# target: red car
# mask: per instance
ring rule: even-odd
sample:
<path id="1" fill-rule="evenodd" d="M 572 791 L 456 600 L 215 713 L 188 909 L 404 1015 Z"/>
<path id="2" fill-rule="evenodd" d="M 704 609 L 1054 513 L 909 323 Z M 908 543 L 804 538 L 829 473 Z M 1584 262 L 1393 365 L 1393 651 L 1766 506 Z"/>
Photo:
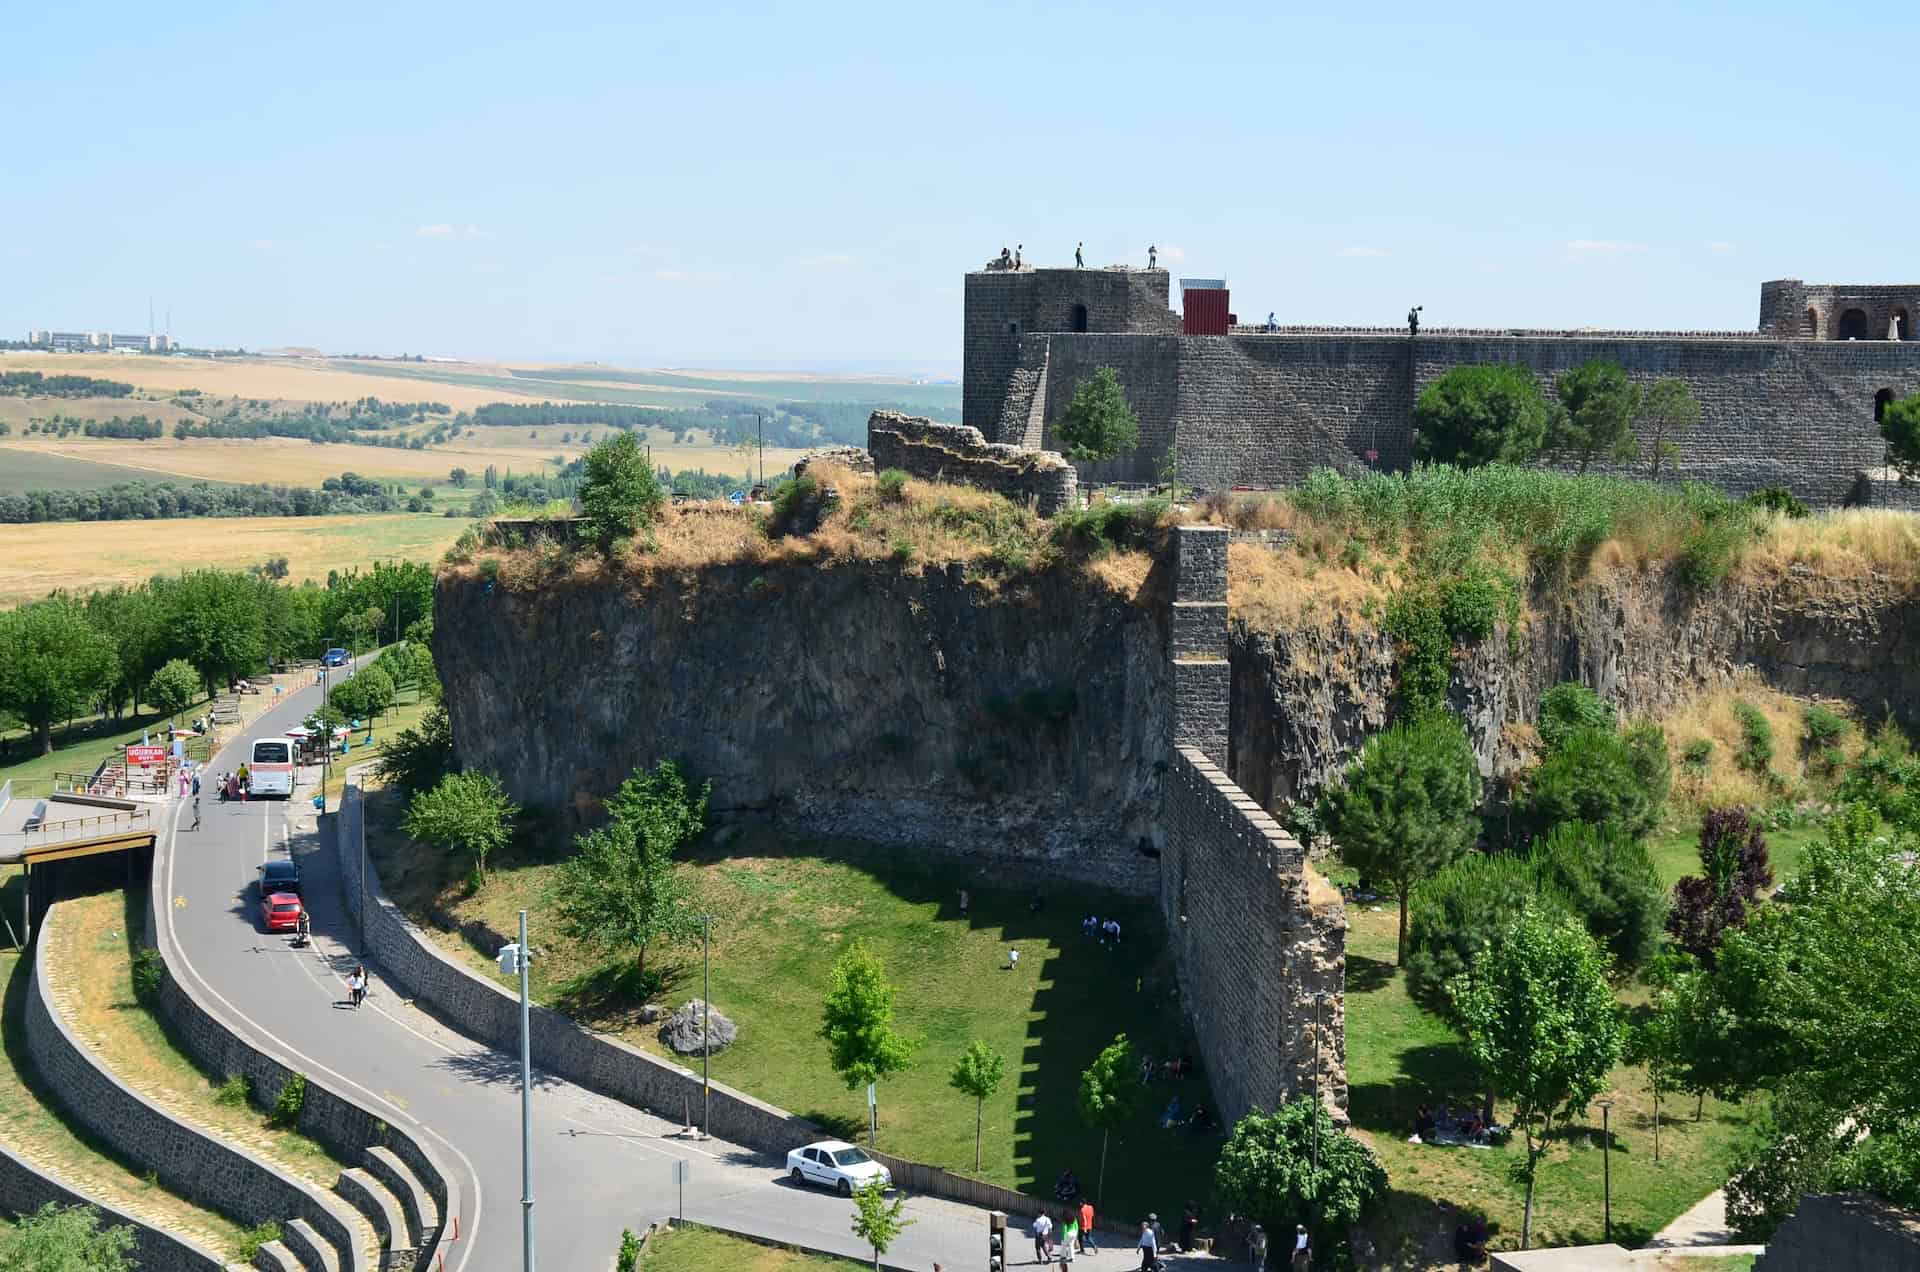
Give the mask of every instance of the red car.
<path id="1" fill-rule="evenodd" d="M 263 925 L 268 932 L 296 931 L 302 911 L 301 900 L 296 894 L 282 892 L 275 892 L 265 897 L 260 904 L 260 914 Z"/>

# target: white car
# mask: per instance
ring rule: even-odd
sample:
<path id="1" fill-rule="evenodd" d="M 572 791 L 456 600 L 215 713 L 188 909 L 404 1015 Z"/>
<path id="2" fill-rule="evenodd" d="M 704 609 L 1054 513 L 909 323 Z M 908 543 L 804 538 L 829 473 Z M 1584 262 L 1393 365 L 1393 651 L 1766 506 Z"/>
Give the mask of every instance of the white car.
<path id="1" fill-rule="evenodd" d="M 855 1190 L 878 1178 L 887 1189 L 892 1186 L 890 1172 L 860 1148 L 844 1141 L 821 1141 L 789 1152 L 787 1159 L 789 1177 L 795 1184 L 814 1183 L 831 1187 L 842 1196 L 848 1196 Z"/>

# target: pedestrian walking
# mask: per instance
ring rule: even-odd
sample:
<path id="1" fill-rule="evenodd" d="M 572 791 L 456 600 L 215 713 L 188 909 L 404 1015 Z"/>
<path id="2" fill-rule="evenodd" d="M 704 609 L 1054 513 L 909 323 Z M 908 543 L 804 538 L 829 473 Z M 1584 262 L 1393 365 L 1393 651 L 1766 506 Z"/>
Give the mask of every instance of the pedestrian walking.
<path id="1" fill-rule="evenodd" d="M 1091 1253 L 1098 1252 L 1094 1236 L 1095 1210 L 1090 1200 L 1083 1200 L 1079 1208 L 1079 1236 L 1082 1252 Z"/>
<path id="2" fill-rule="evenodd" d="M 1019 959 L 1019 952 L 1017 947 L 1009 948 L 1008 959 L 1007 970 L 1016 972 Z"/>
<path id="3" fill-rule="evenodd" d="M 1034 1219 L 1030 1229 L 1034 1242 L 1036 1264 L 1044 1265 L 1050 1262 L 1049 1241 L 1053 1226 L 1051 1218 L 1042 1210 Z"/>
<path id="4" fill-rule="evenodd" d="M 1310 1272 L 1312 1264 L 1312 1256 L 1308 1231 L 1304 1225 L 1296 1225 L 1296 1242 L 1292 1257 L 1291 1268 L 1293 1272 Z"/>
<path id="5" fill-rule="evenodd" d="M 350 975 L 349 980 L 350 997 L 353 1006 L 356 1010 L 365 999 L 367 984 L 367 975 L 364 965 L 358 965 Z"/>
<path id="6" fill-rule="evenodd" d="M 1076 245 L 1075 256 L 1075 269 L 1084 268 L 1083 249 L 1084 245 L 1082 241 Z"/>
<path id="7" fill-rule="evenodd" d="M 1154 1225 L 1149 1221 L 1142 1221 L 1137 1246 L 1141 1253 L 1140 1272 L 1151 1272 L 1157 1255 L 1158 1244 L 1154 1230 Z"/>
<path id="8" fill-rule="evenodd" d="M 1268 1249 L 1268 1237 L 1261 1225 L 1256 1222 L 1251 1229 L 1248 1244 L 1252 1272 L 1264 1272 Z"/>
<path id="9" fill-rule="evenodd" d="M 964 918 L 968 916 L 970 905 L 970 894 L 968 889 L 962 888 L 958 891 L 960 916 Z"/>
<path id="10" fill-rule="evenodd" d="M 1060 1263 L 1063 1268 L 1070 1268 L 1080 1239 L 1080 1234 L 1077 1216 L 1074 1211 L 1070 1210 L 1063 1213 L 1060 1242 L 1058 1246 Z"/>
<path id="11" fill-rule="evenodd" d="M 196 831 L 201 828 L 202 821 L 200 800 L 196 791 L 192 806 L 193 810 L 193 820 L 191 829 Z"/>

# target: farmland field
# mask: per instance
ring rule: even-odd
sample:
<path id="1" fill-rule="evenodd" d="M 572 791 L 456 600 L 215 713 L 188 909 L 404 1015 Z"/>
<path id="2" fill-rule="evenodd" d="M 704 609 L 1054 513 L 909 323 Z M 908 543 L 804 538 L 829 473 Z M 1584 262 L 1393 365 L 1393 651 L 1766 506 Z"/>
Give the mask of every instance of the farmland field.
<path id="1" fill-rule="evenodd" d="M 288 557 L 291 581 L 324 580 L 329 570 L 365 565 L 377 559 L 435 560 L 470 522 L 465 519 L 419 514 L 268 518 L 202 518 L 144 522 L 64 522 L 0 525 L 0 607 L 40 598 L 54 588 L 86 589 L 141 582 L 155 574 L 205 566 L 241 568 L 279 556 Z"/>
<path id="2" fill-rule="evenodd" d="M 510 376 L 502 373 L 483 390 L 449 385 L 428 391 L 418 378 L 382 374 L 383 363 L 332 363 L 290 358 L 186 358 L 76 354 L 9 353 L 0 358 L 0 370 L 87 375 L 130 383 L 139 388 L 165 394 L 191 387 L 212 395 L 259 399 L 321 402 L 348 401 L 372 395 L 387 401 L 436 400 L 462 411 L 503 399 L 533 400 L 563 396 L 553 387 L 515 387 Z M 125 413 L 142 409 L 132 404 Z"/>
<path id="3" fill-rule="evenodd" d="M 144 467 L 118 464 L 70 453 L 77 448 L 67 447 L 60 450 L 28 444 L 0 448 L 0 494 L 21 493 L 31 490 L 74 490 L 103 488 L 118 483 L 140 480 L 153 480 L 155 473 Z"/>
<path id="4" fill-rule="evenodd" d="M 487 427 L 448 445 L 420 450 L 342 444 L 320 445 L 291 437 L 242 440 L 167 437 L 143 441 L 73 437 L 44 441 L 14 437 L 0 440 L 0 492 L 53 486 L 32 476 L 40 471 L 72 473 L 64 488 L 96 487 L 133 479 L 312 485 L 348 470 L 368 477 L 444 485 L 453 467 L 465 467 L 477 477 L 490 465 L 522 474 L 549 470 L 556 454 L 570 459 L 585 452 L 585 445 L 558 441 L 563 432 L 579 437 L 584 430 L 548 426 L 535 431 Z M 669 433 L 655 432 L 651 443 L 654 463 L 672 468 L 742 473 L 745 466 L 740 454 L 730 447 L 696 444 L 673 446 Z M 802 452 L 769 448 L 765 456 L 768 473 L 791 464 Z M 95 480 L 79 480 L 82 467 L 100 466 L 105 472 Z"/>

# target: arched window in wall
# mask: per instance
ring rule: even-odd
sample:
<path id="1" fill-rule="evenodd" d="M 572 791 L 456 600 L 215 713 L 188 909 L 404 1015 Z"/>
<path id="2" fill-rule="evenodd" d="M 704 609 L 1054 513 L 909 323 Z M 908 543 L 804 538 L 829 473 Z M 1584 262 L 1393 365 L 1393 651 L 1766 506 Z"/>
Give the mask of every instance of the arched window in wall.
<path id="1" fill-rule="evenodd" d="M 1903 306 L 1896 306 L 1892 311 L 1892 317 L 1898 321 L 1898 339 L 1905 341 L 1914 339 L 1911 317 L 1907 308 Z"/>
<path id="2" fill-rule="evenodd" d="M 1884 387 L 1876 393 L 1874 399 L 1874 419 L 1876 424 L 1882 423 L 1887 408 L 1894 399 L 1893 390 Z"/>
<path id="3" fill-rule="evenodd" d="M 1086 333 L 1089 328 L 1089 318 L 1087 305 L 1077 302 L 1071 309 L 1070 321 L 1071 331 L 1078 333 Z"/>
<path id="4" fill-rule="evenodd" d="M 1842 340 L 1862 340 L 1870 338 L 1866 314 L 1863 310 L 1856 308 L 1844 310 L 1839 319 L 1835 338 Z"/>

